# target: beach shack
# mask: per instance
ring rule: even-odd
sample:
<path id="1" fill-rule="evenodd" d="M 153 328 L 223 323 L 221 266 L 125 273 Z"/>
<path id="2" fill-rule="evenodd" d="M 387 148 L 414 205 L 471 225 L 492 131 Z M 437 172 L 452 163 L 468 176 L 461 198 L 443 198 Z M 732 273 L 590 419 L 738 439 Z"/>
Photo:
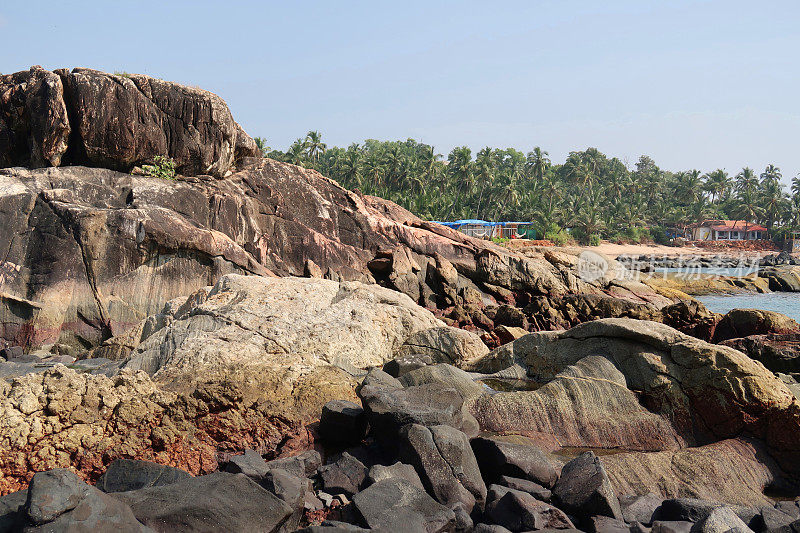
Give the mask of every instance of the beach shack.
<path id="1" fill-rule="evenodd" d="M 691 240 L 700 241 L 728 241 L 751 240 L 765 240 L 769 238 L 768 229 L 758 224 L 752 223 L 742 220 L 733 220 L 709 219 L 701 222 L 690 227 L 691 236 Z"/>

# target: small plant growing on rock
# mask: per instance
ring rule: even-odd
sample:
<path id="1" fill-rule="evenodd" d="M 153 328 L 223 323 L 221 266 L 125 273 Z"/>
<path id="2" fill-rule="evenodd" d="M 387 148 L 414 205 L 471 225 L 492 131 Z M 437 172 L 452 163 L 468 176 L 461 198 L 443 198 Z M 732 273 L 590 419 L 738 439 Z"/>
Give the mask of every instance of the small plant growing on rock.
<path id="1" fill-rule="evenodd" d="M 163 156 L 155 156 L 153 165 L 143 165 L 142 169 L 147 176 L 164 179 L 175 180 L 175 173 L 176 165 L 173 159 Z"/>

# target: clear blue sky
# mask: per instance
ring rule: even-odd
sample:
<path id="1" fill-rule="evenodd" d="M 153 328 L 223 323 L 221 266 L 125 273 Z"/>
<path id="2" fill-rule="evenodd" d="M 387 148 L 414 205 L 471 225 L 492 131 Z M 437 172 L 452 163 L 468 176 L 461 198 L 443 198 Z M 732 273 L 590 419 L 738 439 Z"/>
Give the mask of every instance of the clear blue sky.
<path id="1" fill-rule="evenodd" d="M 650 154 L 662 168 L 711 170 L 720 166 L 734 174 L 746 163 L 761 171 L 768 162 L 780 166 L 787 181 L 800 171 L 800 1 L 681 0 L 465 2 L 307 2 L 103 1 L 46 2 L 16 0 L 0 3 L 0 72 L 13 72 L 37 63 L 49 68 L 80 66 L 143 73 L 210 89 L 226 99 L 238 120 L 251 135 L 265 137 L 271 146 L 283 149 L 310 129 L 318 129 L 329 144 L 344 145 L 367 138 L 400 139 L 411 137 L 434 145 L 444 155 L 455 145 L 529 148 L 539 144 L 559 163 L 570 150 L 593 146 L 633 164 L 640 154 Z"/>

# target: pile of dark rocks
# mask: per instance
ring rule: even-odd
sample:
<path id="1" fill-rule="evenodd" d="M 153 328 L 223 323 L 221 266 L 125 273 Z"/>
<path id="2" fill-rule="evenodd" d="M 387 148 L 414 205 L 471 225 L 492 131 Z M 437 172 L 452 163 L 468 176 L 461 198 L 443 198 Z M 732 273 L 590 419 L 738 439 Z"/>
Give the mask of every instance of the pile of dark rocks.
<path id="1" fill-rule="evenodd" d="M 770 255 L 766 256 L 760 260 L 760 266 L 768 266 L 791 265 L 800 265 L 800 259 L 793 256 L 787 251 L 784 250 L 777 254 Z"/>
<path id="2" fill-rule="evenodd" d="M 773 506 L 752 508 L 690 498 L 667 499 L 653 494 L 634 496 L 616 494 L 599 458 L 589 450 L 564 464 L 538 447 L 480 434 L 477 423 L 464 405 L 476 384 L 469 375 L 447 364 L 409 370 L 398 378 L 376 368 L 368 372 L 357 391 L 363 406 L 339 399 L 325 404 L 317 432 L 325 458 L 315 449 L 290 457 L 267 461 L 253 449 L 232 457 L 212 474 L 194 477 L 179 469 L 139 460 L 122 459 L 114 461 L 93 487 L 65 469 L 37 473 L 26 490 L 0 497 L 0 531 L 239 531 L 344 533 L 365 531 L 498 533 L 528 531 L 575 531 L 623 533 L 669 533 L 747 531 L 785 533 L 800 532 L 799 501 L 781 501 Z M 389 370 L 405 367 L 389 364 Z"/>

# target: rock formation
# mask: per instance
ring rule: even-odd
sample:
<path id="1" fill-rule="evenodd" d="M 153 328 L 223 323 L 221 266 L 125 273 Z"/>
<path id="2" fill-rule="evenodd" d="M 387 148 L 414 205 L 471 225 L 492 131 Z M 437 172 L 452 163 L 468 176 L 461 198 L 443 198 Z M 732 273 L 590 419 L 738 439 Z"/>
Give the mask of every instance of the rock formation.
<path id="1" fill-rule="evenodd" d="M 38 68 L 0 77 L 0 248 L 0 372 L 0 495 L 0 531 L 69 529 L 285 531 L 357 531 L 378 530 L 451 532 L 561 529 L 601 531 L 800 531 L 800 506 L 790 499 L 773 505 L 770 490 L 797 497 L 800 478 L 800 406 L 795 379 L 771 371 L 794 371 L 797 324 L 781 316 L 745 310 L 718 316 L 673 288 L 604 277 L 589 284 L 576 275 L 577 257 L 554 251 L 517 253 L 422 220 L 390 202 L 347 190 L 316 172 L 262 158 L 219 96 L 140 75 L 111 75 L 86 69 L 49 71 Z M 159 156 L 173 158 L 180 173 L 174 181 L 140 175 L 136 167 Z M 788 271 L 768 276 L 770 284 L 787 282 Z"/>

